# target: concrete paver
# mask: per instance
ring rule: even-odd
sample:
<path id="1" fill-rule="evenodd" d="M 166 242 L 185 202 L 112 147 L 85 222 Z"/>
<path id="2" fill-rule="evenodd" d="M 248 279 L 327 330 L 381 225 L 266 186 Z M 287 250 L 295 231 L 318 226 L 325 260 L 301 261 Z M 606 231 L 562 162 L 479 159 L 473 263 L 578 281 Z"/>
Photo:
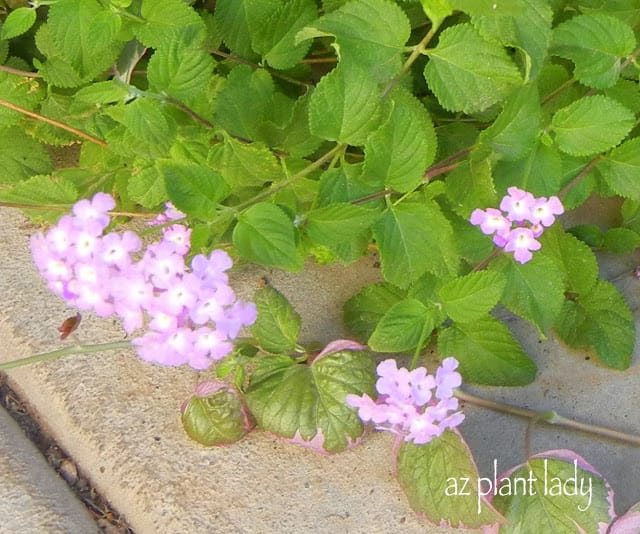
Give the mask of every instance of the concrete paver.
<path id="1" fill-rule="evenodd" d="M 29 440 L 17 424 L 4 409 L 0 408 L 0 534 L 42 534 L 99 533 L 96 524 L 82 504 L 76 498 L 64 482 L 52 469 L 37 449 Z"/>
<path id="2" fill-rule="evenodd" d="M 259 533 L 437 533 L 451 530 L 427 527 L 414 516 L 393 475 L 390 460 L 390 436 L 375 433 L 358 449 L 327 458 L 277 440 L 263 432 L 254 432 L 236 445 L 210 450 L 188 440 L 181 427 L 178 408 L 199 380 L 205 380 L 210 374 L 148 365 L 138 360 L 133 352 L 109 353 L 73 357 L 9 371 L 12 387 L 29 399 L 47 428 L 97 488 L 126 517 L 137 534 Z M 488 397 L 538 409 L 555 409 L 564 415 L 640 434 L 640 412 L 634 409 L 640 397 L 640 380 L 637 356 L 631 370 L 621 373 L 583 362 L 586 355 L 568 350 L 552 338 L 541 343 L 531 326 L 515 320 L 508 324 L 541 369 L 536 383 L 525 388 L 474 388 Z M 56 329 L 72 311 L 48 291 L 32 265 L 26 243 L 31 230 L 18 212 L 0 209 L 0 259 L 0 362 L 60 347 Z M 267 269 L 246 268 L 235 274 L 238 293 L 248 297 L 264 274 L 291 299 L 303 316 L 305 338 L 326 342 L 343 335 L 340 310 L 343 301 L 379 275 L 369 258 L 359 269 L 317 266 L 298 276 Z M 640 449 L 540 425 L 533 432 L 532 451 L 570 448 L 583 455 L 606 476 L 616 491 L 618 513 L 640 499 L 640 488 L 631 466 L 640 464 Z M 467 407 L 467 419 L 461 429 L 477 459 L 482 474 L 488 476 L 496 459 L 500 471 L 524 459 L 524 420 Z M 123 338 L 122 331 L 112 321 L 86 316 L 77 334 L 85 342 L 105 342 Z M 635 280 L 622 279 L 620 285 L 629 296 L 638 292 Z M 634 265 L 615 261 L 611 265 L 611 273 L 631 269 Z"/>

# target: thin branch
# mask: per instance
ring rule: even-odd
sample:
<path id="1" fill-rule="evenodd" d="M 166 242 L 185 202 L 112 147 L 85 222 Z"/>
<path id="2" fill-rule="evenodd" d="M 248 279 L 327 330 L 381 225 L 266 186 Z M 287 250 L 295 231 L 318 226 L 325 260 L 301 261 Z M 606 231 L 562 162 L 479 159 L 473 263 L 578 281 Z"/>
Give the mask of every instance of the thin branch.
<path id="1" fill-rule="evenodd" d="M 0 65 L 0 70 L 11 74 L 23 77 L 32 78 L 39 78 L 43 77 L 40 74 L 16 69 L 4 65 Z"/>
<path id="2" fill-rule="evenodd" d="M 53 126 L 64 130 L 84 139 L 94 143 L 102 147 L 108 147 L 107 143 L 82 131 L 57 121 L 43 116 L 2 99 L 0 99 L 0 105 L 23 114 L 29 117 L 49 124 Z"/>

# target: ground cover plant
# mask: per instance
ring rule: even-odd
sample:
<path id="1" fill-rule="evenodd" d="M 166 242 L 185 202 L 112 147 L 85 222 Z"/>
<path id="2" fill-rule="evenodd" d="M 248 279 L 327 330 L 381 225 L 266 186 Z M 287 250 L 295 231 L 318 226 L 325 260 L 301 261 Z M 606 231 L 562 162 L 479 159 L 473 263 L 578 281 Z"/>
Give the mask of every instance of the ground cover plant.
<path id="1" fill-rule="evenodd" d="M 399 480 L 414 510 L 432 523 L 511 533 L 531 525 L 549 532 L 625 532 L 638 527 L 638 510 L 616 518 L 610 486 L 587 461 L 570 451 L 547 451 L 504 473 L 494 488 L 481 478 L 458 428 L 464 417 L 457 399 L 474 400 L 458 388 L 463 383 L 520 387 L 535 380 L 536 364 L 494 312 L 501 307 L 529 322 L 541 338 L 553 334 L 568 346 L 593 352 L 602 364 L 619 371 L 631 366 L 636 331 L 629 306 L 611 283 L 600 278 L 594 250 L 630 254 L 640 245 L 640 153 L 637 133 L 640 2 L 607 0 L 350 0 L 223 0 L 188 3 L 181 0 L 53 0 L 44 2 L 1 2 L 0 53 L 0 202 L 21 209 L 44 228 L 30 240 L 34 260 L 50 289 L 79 311 L 119 317 L 130 340 L 94 346 L 79 345 L 1 365 L 0 369 L 75 353 L 132 347 L 142 359 L 162 365 L 186 365 L 211 374 L 182 408 L 186 433 L 207 446 L 237 441 L 255 426 L 324 453 L 335 453 L 358 444 L 369 422 L 396 435 L 394 455 Z M 354 336 L 315 351 L 299 344 L 300 316 L 276 289 L 266 285 L 248 302 L 237 301 L 228 273 L 238 261 L 298 272 L 310 261 L 351 263 L 373 252 L 379 256 L 381 281 L 362 289 L 345 303 L 344 320 Z M 594 195 L 622 197 L 619 227 L 603 229 L 587 224 L 565 229 L 556 219 Z M 81 144 L 78 166 L 54 169 L 47 147 Z M 423 365 L 428 347 L 437 347 L 442 365 L 430 375 Z M 122 224 L 136 217 L 149 223 L 142 236 Z M 71 335 L 82 317 L 78 314 L 61 325 L 61 338 Z M 408 368 L 387 355 L 411 354 Z M 543 415 L 550 423 L 572 425 L 554 413 Z M 552 491 L 535 491 L 543 475 Z"/>

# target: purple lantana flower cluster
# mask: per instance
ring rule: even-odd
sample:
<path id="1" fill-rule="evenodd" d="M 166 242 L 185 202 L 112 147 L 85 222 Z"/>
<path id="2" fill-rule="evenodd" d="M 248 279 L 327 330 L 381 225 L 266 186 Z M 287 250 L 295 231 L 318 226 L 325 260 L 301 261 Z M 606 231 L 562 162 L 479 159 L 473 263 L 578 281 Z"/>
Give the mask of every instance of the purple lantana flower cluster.
<path id="1" fill-rule="evenodd" d="M 532 259 L 532 251 L 540 250 L 541 244 L 537 239 L 543 232 L 545 227 L 551 226 L 555 220 L 555 216 L 564 213 L 564 208 L 558 197 L 554 196 L 549 198 L 543 197 L 536 198 L 530 193 L 515 187 L 509 187 L 507 195 L 501 200 L 500 209 L 488 208 L 486 210 L 476 209 L 472 212 L 470 219 L 471 223 L 480 227 L 482 232 L 487 235 L 494 234 L 493 243 L 509 252 L 513 252 L 515 260 L 521 263 L 525 263 Z"/>
<path id="2" fill-rule="evenodd" d="M 103 233 L 111 221 L 109 213 L 115 206 L 114 198 L 104 193 L 98 193 L 90 200 L 81 200 L 73 206 L 72 213 L 64 216 L 44 234 L 39 233 L 32 236 L 30 244 L 35 263 L 52 292 L 66 300 L 68 304 L 82 310 L 90 310 L 102 317 L 117 315 L 122 321 L 124 330 L 129 334 L 144 328 L 146 332 L 131 340 L 142 360 L 172 366 L 187 364 L 196 369 L 205 369 L 232 351 L 232 342 L 242 327 L 251 325 L 256 319 L 255 304 L 238 301 L 228 282 L 227 270 L 232 266 L 232 259 L 223 250 L 214 250 L 207 256 L 201 254 L 194 256 L 189 267 L 184 262 L 190 248 L 190 230 L 184 226 L 176 224 L 163 228 L 162 240 L 144 247 L 139 236 L 131 231 Z M 162 219 L 162 223 L 184 216 L 172 208 Z"/>
<path id="3" fill-rule="evenodd" d="M 464 419 L 464 414 L 458 410 L 458 400 L 453 395 L 453 389 L 461 385 L 461 376 L 456 370 L 458 363 L 455 358 L 451 357 L 445 359 L 437 370 L 435 376 L 428 374 L 424 366 L 410 371 L 403 367 L 398 368 L 395 359 L 387 359 L 377 366 L 378 379 L 376 385 L 379 396 L 376 402 L 366 394 L 361 396 L 347 395 L 346 401 L 349 406 L 357 408 L 360 419 L 366 422 L 372 422 L 379 429 L 388 431 L 404 437 L 404 441 L 413 441 L 416 445 L 425 444 L 442 434 L 446 428 L 456 428 Z"/>

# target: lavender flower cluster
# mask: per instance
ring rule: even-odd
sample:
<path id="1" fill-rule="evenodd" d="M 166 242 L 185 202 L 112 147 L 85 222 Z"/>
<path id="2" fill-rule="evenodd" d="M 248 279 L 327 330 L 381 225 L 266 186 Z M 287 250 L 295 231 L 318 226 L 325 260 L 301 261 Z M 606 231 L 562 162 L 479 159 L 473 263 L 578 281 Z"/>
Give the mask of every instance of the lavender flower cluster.
<path id="1" fill-rule="evenodd" d="M 541 244 L 537 239 L 543 232 L 545 227 L 551 226 L 555 220 L 555 216 L 564 213 L 564 208 L 557 196 L 535 198 L 532 194 L 515 187 L 510 187 L 506 196 L 502 199 L 499 210 L 492 208 L 484 210 L 477 209 L 472 212 L 470 219 L 471 223 L 480 227 L 482 232 L 486 235 L 494 234 L 493 241 L 497 246 L 514 253 L 515 260 L 521 263 L 525 263 L 532 259 L 532 251 L 540 250 Z M 517 227 L 512 227 L 515 222 Z"/>
<path id="2" fill-rule="evenodd" d="M 124 330 L 129 334 L 146 326 L 147 331 L 132 341 L 141 359 L 171 366 L 187 364 L 196 369 L 205 369 L 232 351 L 232 342 L 242 327 L 251 325 L 256 319 L 255 304 L 238 301 L 228 282 L 227 270 L 232 266 L 232 259 L 223 250 L 215 250 L 208 256 L 200 254 L 193 257 L 190 268 L 184 262 L 190 248 L 190 230 L 178 223 L 164 228 L 162 239 L 144 248 L 140 237 L 132 231 L 103 233 L 111 221 L 108 211 L 115 207 L 115 200 L 106 193 L 97 193 L 92 200 L 81 200 L 73 206 L 72 213 L 64 216 L 45 234 L 39 233 L 32 236 L 30 244 L 35 263 L 52 292 L 66 300 L 68 304 L 82 310 L 90 310 L 102 317 L 115 315 L 121 318 Z M 184 217 L 182 213 L 169 206 L 167 210 L 155 223 L 162 223 Z"/>
<path id="3" fill-rule="evenodd" d="M 441 435 L 445 429 L 457 427 L 464 419 L 464 414 L 458 411 L 458 400 L 453 395 L 453 389 L 461 385 L 461 375 L 454 370 L 459 366 L 455 358 L 450 357 L 445 359 L 437 370 L 435 376 L 429 375 L 423 366 L 410 371 L 402 367 L 398 369 L 395 359 L 387 359 L 377 366 L 378 379 L 376 385 L 379 396 L 376 402 L 366 394 L 361 396 L 347 395 L 346 401 L 348 405 L 357 408 L 359 417 L 365 422 L 371 421 L 379 429 L 388 431 L 404 437 L 404 441 L 413 441 L 416 445 L 424 444 Z"/>

